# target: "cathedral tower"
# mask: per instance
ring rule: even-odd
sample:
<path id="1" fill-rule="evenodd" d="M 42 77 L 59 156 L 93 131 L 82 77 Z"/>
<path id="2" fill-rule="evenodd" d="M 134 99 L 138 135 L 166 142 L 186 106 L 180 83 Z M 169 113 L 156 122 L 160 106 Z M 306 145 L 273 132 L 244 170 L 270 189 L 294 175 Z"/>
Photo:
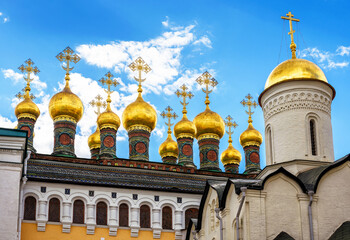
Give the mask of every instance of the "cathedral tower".
<path id="1" fill-rule="evenodd" d="M 127 130 L 129 137 L 129 158 L 133 160 L 140 160 L 149 161 L 149 139 L 151 132 L 155 127 L 157 122 L 157 114 L 155 110 L 151 105 L 144 101 L 141 94 L 142 92 L 142 87 L 141 83 L 145 80 L 140 77 L 142 72 L 148 73 L 151 69 L 144 61 L 140 56 L 134 62 L 129 65 L 129 68 L 133 71 L 138 71 L 139 75 L 138 78 L 134 78 L 139 82 L 138 89 L 138 96 L 135 102 L 128 105 L 125 109 L 123 113 L 122 119 L 124 128 Z"/>
<path id="2" fill-rule="evenodd" d="M 50 115 L 54 122 L 54 148 L 53 155 L 59 155 L 75 157 L 74 144 L 77 123 L 81 118 L 83 114 L 83 106 L 82 102 L 78 96 L 73 93 L 70 88 L 69 83 L 70 78 L 69 73 L 73 68 L 69 66 L 71 62 L 77 63 L 81 58 L 70 48 L 68 47 L 56 56 L 59 61 L 66 61 L 66 67 L 62 66 L 64 70 L 66 70 L 65 80 L 66 82 L 64 89 L 60 92 L 54 95 L 51 99 L 49 103 L 49 111 Z"/>
<path id="3" fill-rule="evenodd" d="M 296 58 L 296 47 L 293 37 L 292 21 L 299 21 L 289 12 L 286 17 L 281 17 L 290 21 L 290 27 L 292 58 L 279 64 L 270 74 L 265 85 L 265 89 L 261 94 L 259 98 L 259 102 L 264 114 L 265 125 L 266 161 L 267 165 L 298 159 L 302 159 L 334 162 L 334 156 L 331 117 L 331 105 L 332 101 L 335 96 L 335 90 L 328 82 L 322 70 L 315 64 L 306 60 Z"/>
<path id="4" fill-rule="evenodd" d="M 209 105 L 210 103 L 209 98 L 209 94 L 213 90 L 209 90 L 209 86 L 214 87 L 217 85 L 217 81 L 207 72 L 204 72 L 196 81 L 201 85 L 205 85 L 205 89 L 202 90 L 206 93 L 206 99 L 205 101 L 206 107 L 205 111 L 197 115 L 194 119 L 194 123 L 197 130 L 196 137 L 198 141 L 199 148 L 200 154 L 200 170 L 207 170 L 222 171 L 219 167 L 219 146 L 220 140 L 224 134 L 225 129 L 225 125 L 223 120 L 220 115 L 210 110 Z"/>
<path id="5" fill-rule="evenodd" d="M 28 135 L 28 149 L 33 152 L 37 152 L 36 151 L 33 145 L 34 129 L 35 123 L 40 114 L 40 111 L 37 105 L 31 100 L 35 97 L 31 94 L 29 94 L 31 89 L 30 86 L 30 82 L 34 79 L 30 79 L 31 73 L 35 74 L 39 73 L 39 69 L 37 67 L 33 67 L 34 62 L 31 61 L 31 59 L 25 60 L 26 66 L 22 65 L 19 68 L 20 72 L 27 73 L 27 76 L 23 78 L 27 83 L 27 84 L 24 90 L 25 92 L 24 94 L 18 93 L 16 96 L 20 99 L 24 100 L 18 104 L 15 109 L 15 114 L 18 120 L 17 129 L 23 130 L 27 131 Z"/>

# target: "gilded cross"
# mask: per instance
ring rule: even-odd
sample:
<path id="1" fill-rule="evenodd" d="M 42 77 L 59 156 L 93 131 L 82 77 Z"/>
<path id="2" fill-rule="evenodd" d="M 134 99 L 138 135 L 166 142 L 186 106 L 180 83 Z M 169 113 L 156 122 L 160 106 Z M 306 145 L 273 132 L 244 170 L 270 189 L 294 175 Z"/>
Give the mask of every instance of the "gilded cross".
<path id="1" fill-rule="evenodd" d="M 163 118 L 167 118 L 169 122 L 165 123 L 168 127 L 168 134 L 171 134 L 171 126 L 174 124 L 170 122 L 172 118 L 175 119 L 178 117 L 175 112 L 171 113 L 173 110 L 169 105 L 165 110 L 166 112 L 163 111 L 161 114 L 161 115 Z"/>
<path id="2" fill-rule="evenodd" d="M 70 67 L 70 62 L 72 62 L 76 63 L 80 61 L 80 57 L 76 54 L 74 52 L 70 47 L 66 47 L 63 51 L 59 53 L 56 57 L 60 62 L 66 62 L 66 67 L 62 66 L 62 67 L 66 72 L 65 81 L 66 79 L 66 85 L 68 85 L 68 81 L 70 80 L 69 76 L 69 72 L 75 67 Z"/>
<path id="3" fill-rule="evenodd" d="M 285 15 L 289 17 L 287 17 L 281 16 L 281 18 L 285 20 L 289 20 L 290 30 L 290 32 L 288 33 L 291 37 L 291 43 L 290 47 L 292 52 L 292 59 L 295 59 L 296 57 L 296 44 L 294 42 L 294 36 L 295 30 L 293 30 L 292 20 L 293 21 L 298 22 L 301 20 L 293 18 L 295 16 L 290 13 L 292 12 L 289 12 Z"/>
<path id="4" fill-rule="evenodd" d="M 25 94 L 21 95 L 23 94 L 18 93 L 16 96 L 19 98 L 23 98 L 23 99 L 27 97 L 33 99 L 31 96 L 35 97 L 33 95 L 29 95 L 30 90 L 31 90 L 30 86 L 30 82 L 34 80 L 30 78 L 32 72 L 35 75 L 41 71 L 35 66 L 34 65 L 33 67 L 34 63 L 29 57 L 29 59 L 25 61 L 26 66 L 22 64 L 18 69 L 23 73 L 26 73 L 27 75 L 24 79 L 27 83 L 26 87 L 24 88 Z"/>
<path id="5" fill-rule="evenodd" d="M 196 79 L 196 82 L 201 85 L 205 85 L 205 89 L 202 89 L 203 92 L 206 93 L 206 98 L 205 103 L 207 107 L 208 109 L 209 107 L 210 102 L 209 99 L 209 93 L 213 92 L 211 91 L 213 90 L 209 90 L 209 86 L 214 87 L 219 83 L 213 78 L 211 74 L 206 71 L 200 76 Z"/>
<path id="6" fill-rule="evenodd" d="M 109 72 L 105 74 L 106 78 L 103 78 L 103 77 L 98 81 L 101 82 L 103 86 L 104 85 L 106 84 L 108 88 L 109 89 L 104 91 L 108 94 L 107 101 L 107 108 L 110 108 L 110 104 L 111 100 L 110 96 L 113 91 L 111 89 L 112 84 L 115 87 L 120 84 L 115 80 L 111 78 L 115 77 Z"/>
<path id="7" fill-rule="evenodd" d="M 244 107 L 246 106 L 248 107 L 248 111 L 245 112 L 249 115 L 248 123 L 252 123 L 252 119 L 251 117 L 254 112 L 251 111 L 252 106 L 253 107 L 256 108 L 258 104 L 257 104 L 255 100 L 253 101 L 252 102 L 253 97 L 249 94 L 245 97 L 246 99 L 247 100 L 243 99 L 241 102 L 241 103 Z"/>
<path id="8" fill-rule="evenodd" d="M 229 114 L 226 118 L 225 125 L 228 129 L 229 130 L 225 132 L 229 135 L 229 143 L 232 143 L 232 139 L 231 136 L 233 133 L 232 127 L 234 129 L 239 125 L 235 122 L 236 121 L 232 122 L 233 119 Z"/>
<path id="9" fill-rule="evenodd" d="M 138 71 L 139 73 L 139 74 L 138 78 L 134 77 L 135 80 L 138 81 L 139 85 L 138 86 L 138 91 L 140 97 L 142 92 L 142 87 L 141 83 L 145 81 L 146 80 L 141 78 L 141 73 L 144 72 L 147 74 L 151 69 L 147 63 L 140 57 L 137 58 L 137 59 L 128 66 L 132 71 Z"/>
<path id="10" fill-rule="evenodd" d="M 92 107 L 96 107 L 97 109 L 97 111 L 93 111 L 99 116 L 101 112 L 100 109 L 102 108 L 106 108 L 106 103 L 102 101 L 103 99 L 99 94 L 95 97 L 96 101 L 94 100 L 90 101 L 89 103 Z"/>
<path id="11" fill-rule="evenodd" d="M 14 96 L 17 97 L 19 99 L 25 99 L 26 95 L 25 91 L 25 87 L 22 91 L 24 91 L 24 93 L 19 92 Z M 29 95 L 29 96 L 31 100 L 35 99 L 36 97 L 32 94 Z"/>
<path id="12" fill-rule="evenodd" d="M 183 99 L 184 100 L 179 102 L 183 105 L 183 110 L 182 112 L 184 115 L 187 114 L 186 106 L 189 104 L 186 102 L 186 98 L 187 98 L 191 99 L 194 95 L 189 91 L 185 91 L 188 90 L 188 87 L 184 84 L 179 88 L 183 91 L 178 90 L 174 93 L 178 96 L 176 97 L 182 97 Z"/>

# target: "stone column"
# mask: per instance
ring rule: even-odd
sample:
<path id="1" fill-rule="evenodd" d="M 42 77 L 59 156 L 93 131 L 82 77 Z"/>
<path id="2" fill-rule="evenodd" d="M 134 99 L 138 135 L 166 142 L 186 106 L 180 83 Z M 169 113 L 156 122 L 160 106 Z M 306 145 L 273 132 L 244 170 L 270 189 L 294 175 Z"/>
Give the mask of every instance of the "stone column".
<path id="1" fill-rule="evenodd" d="M 151 131 L 145 127 L 140 127 L 142 128 L 136 127 L 130 127 L 129 132 L 128 130 L 129 142 L 129 158 L 132 160 L 138 160 L 149 161 L 149 140 Z"/>
<path id="2" fill-rule="evenodd" d="M 175 223 L 174 227 L 175 231 L 175 239 L 182 239 L 182 233 L 181 233 L 183 221 L 183 211 L 181 210 L 175 210 Z"/>
<path id="3" fill-rule="evenodd" d="M 87 205 L 87 219 L 86 223 L 87 227 L 87 234 L 92 235 L 95 233 L 96 220 L 95 217 L 95 204 L 89 203 Z"/>
<path id="4" fill-rule="evenodd" d="M 46 228 L 46 223 L 48 220 L 46 212 L 47 206 L 47 201 L 45 200 L 39 200 L 38 212 L 37 227 L 37 231 L 42 231 L 44 232 Z"/>
<path id="5" fill-rule="evenodd" d="M 110 209 L 109 220 L 109 236 L 117 236 L 117 229 L 118 225 L 117 214 L 117 206 L 110 206 L 109 209 Z"/>
<path id="6" fill-rule="evenodd" d="M 224 166 L 225 168 L 225 172 L 230 173 L 234 173 L 238 174 L 239 172 L 239 164 L 228 164 Z"/>
<path id="7" fill-rule="evenodd" d="M 73 120 L 67 120 L 59 119 L 54 121 L 54 150 L 52 154 L 53 155 L 59 155 L 72 157 L 76 157 L 74 149 L 74 145 L 76 130 L 76 122 L 73 122 Z"/>
<path id="8" fill-rule="evenodd" d="M 199 149 L 200 153 L 200 170 L 204 170 L 221 171 L 219 167 L 219 146 L 220 140 L 216 138 L 214 138 L 210 136 L 206 136 L 199 139 L 198 140 Z"/>
<path id="9" fill-rule="evenodd" d="M 112 128 L 103 128 L 103 126 L 102 125 L 100 132 L 101 145 L 99 158 L 102 159 L 109 159 L 116 158 L 116 136 L 117 130 Z"/>
<path id="10" fill-rule="evenodd" d="M 249 146 L 245 146 L 244 149 L 245 155 L 246 169 L 244 173 L 255 173 L 260 171 L 261 170 L 260 165 L 260 151 L 259 153 L 260 147 L 255 145 L 251 145 Z"/>
<path id="11" fill-rule="evenodd" d="M 72 221 L 72 216 L 70 215 L 71 211 L 71 207 L 72 203 L 68 202 L 63 202 L 63 208 L 62 225 L 62 232 L 69 233 L 70 233 Z"/>
<path id="12" fill-rule="evenodd" d="M 162 226 L 161 227 L 160 212 L 162 210 L 158 209 L 153 209 L 152 212 L 152 221 L 153 237 L 155 239 L 160 239 Z"/>
<path id="13" fill-rule="evenodd" d="M 27 141 L 28 146 L 28 150 L 29 150 L 35 153 L 36 151 L 36 150 L 33 145 L 34 132 L 34 128 L 36 120 L 32 118 L 29 118 L 23 117 L 18 119 L 17 129 L 24 130 L 28 132 L 28 143 Z"/>
<path id="14" fill-rule="evenodd" d="M 138 237 L 139 227 L 140 229 L 139 220 L 139 208 L 133 207 L 131 207 L 131 222 L 130 226 L 131 230 L 131 237 Z"/>
<path id="15" fill-rule="evenodd" d="M 179 151 L 178 160 L 178 164 L 181 165 L 189 167 L 195 167 L 194 163 L 193 162 L 193 138 L 187 137 L 181 137 L 181 136 L 177 138 L 178 147 Z"/>

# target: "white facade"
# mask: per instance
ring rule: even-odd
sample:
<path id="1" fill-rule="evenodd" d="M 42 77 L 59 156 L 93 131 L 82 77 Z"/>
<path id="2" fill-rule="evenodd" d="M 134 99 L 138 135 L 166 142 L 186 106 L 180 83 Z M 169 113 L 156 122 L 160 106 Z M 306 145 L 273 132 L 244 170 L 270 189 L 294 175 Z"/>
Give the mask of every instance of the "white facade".
<path id="1" fill-rule="evenodd" d="M 334 93 L 332 88 L 324 82 L 312 80 L 299 80 L 295 81 L 287 81 L 272 86 L 261 94 L 260 101 L 264 115 L 265 127 L 266 165 L 270 165 L 298 159 L 332 162 L 334 161 L 333 138 L 332 134 L 331 113 L 331 105 Z M 312 121 L 314 126 L 314 138 L 312 142 L 311 136 L 310 121 Z M 312 150 L 312 143 L 315 146 L 314 153 Z"/>

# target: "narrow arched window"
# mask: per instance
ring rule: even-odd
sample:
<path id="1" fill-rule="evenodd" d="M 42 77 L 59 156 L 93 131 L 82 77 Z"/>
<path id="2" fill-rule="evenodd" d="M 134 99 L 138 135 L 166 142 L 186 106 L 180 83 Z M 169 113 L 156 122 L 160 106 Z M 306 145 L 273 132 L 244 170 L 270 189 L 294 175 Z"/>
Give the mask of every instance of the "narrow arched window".
<path id="1" fill-rule="evenodd" d="M 26 220 L 35 220 L 36 218 L 36 199 L 34 197 L 30 196 L 29 196 L 25 199 L 24 210 L 24 214 L 23 219 Z"/>
<path id="2" fill-rule="evenodd" d="M 150 207 L 147 205 L 142 205 L 140 208 L 140 227 L 143 228 L 150 228 Z"/>
<path id="3" fill-rule="evenodd" d="M 96 206 L 96 224 L 99 225 L 107 225 L 107 204 L 103 202 L 98 202 Z"/>
<path id="4" fill-rule="evenodd" d="M 129 208 L 127 204 L 124 203 L 119 206 L 119 226 L 126 227 L 130 226 L 129 225 Z"/>
<path id="5" fill-rule="evenodd" d="M 81 200 L 75 200 L 73 206 L 73 223 L 84 224 L 84 210 L 85 210 L 84 206 L 84 202 Z"/>
<path id="6" fill-rule="evenodd" d="M 310 135 L 311 149 L 312 155 L 316 156 L 317 154 L 316 136 L 316 124 L 314 119 L 311 119 L 310 122 Z"/>
<path id="7" fill-rule="evenodd" d="M 187 209 L 185 212 L 185 228 L 186 230 L 188 226 L 191 218 L 197 218 L 198 216 L 198 209 L 194 208 L 189 208 L 191 209 Z"/>
<path id="8" fill-rule="evenodd" d="M 60 222 L 60 203 L 59 199 L 55 198 L 51 198 L 49 202 L 49 212 L 48 221 L 53 222 Z"/>
<path id="9" fill-rule="evenodd" d="M 162 228 L 165 229 L 172 229 L 172 209 L 170 207 L 166 206 L 167 207 L 163 207 L 162 212 Z"/>
<path id="10" fill-rule="evenodd" d="M 268 147 L 267 145 L 268 149 L 268 155 L 271 161 L 270 165 L 271 164 L 275 163 L 273 161 L 272 141 L 272 135 L 270 126 L 267 130 L 267 134 L 268 142 L 267 140 Z"/>

